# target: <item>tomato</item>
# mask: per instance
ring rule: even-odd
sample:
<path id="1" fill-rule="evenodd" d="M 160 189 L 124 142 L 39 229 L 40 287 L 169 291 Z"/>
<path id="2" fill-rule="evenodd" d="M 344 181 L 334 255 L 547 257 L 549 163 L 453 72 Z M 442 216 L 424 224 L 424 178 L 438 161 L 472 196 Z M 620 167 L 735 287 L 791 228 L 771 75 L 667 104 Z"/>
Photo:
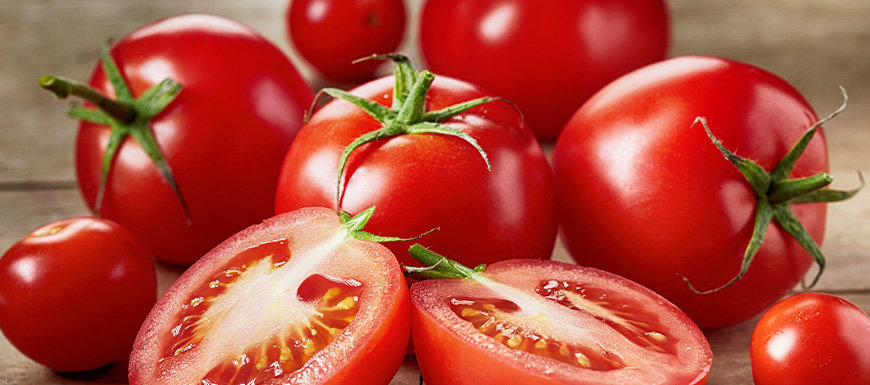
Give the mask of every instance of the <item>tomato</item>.
<path id="1" fill-rule="evenodd" d="M 157 303 L 140 330 L 131 356 L 129 377 L 131 384 L 247 384 L 251 383 L 312 384 L 387 384 L 402 362 L 409 337 L 409 308 L 406 284 L 394 256 L 384 247 L 374 242 L 361 240 L 360 228 L 371 214 L 371 209 L 347 221 L 326 208 L 307 208 L 271 218 L 238 233 L 216 247 L 186 271 Z"/>
<path id="2" fill-rule="evenodd" d="M 857 385 L 870 383 L 870 317 L 858 307 L 842 298 L 824 293 L 803 293 L 782 300 L 765 313 L 756 326 L 752 335 L 750 356 L 755 385 Z"/>
<path id="3" fill-rule="evenodd" d="M 421 234 L 437 226 L 438 230 L 424 237 L 421 242 L 443 253 L 448 253 L 464 263 L 473 265 L 522 256 L 549 259 L 556 236 L 555 199 L 551 171 L 540 147 L 517 110 L 504 101 L 494 100 L 441 120 L 437 123 L 423 122 L 409 126 L 437 127 L 452 134 L 431 132 L 404 133 L 395 121 L 381 123 L 358 107 L 343 100 L 334 100 L 316 112 L 302 129 L 288 152 L 279 179 L 276 201 L 276 212 L 283 212 L 306 206 L 336 207 L 337 176 L 342 175 L 340 208 L 354 213 L 371 206 L 379 207 L 368 226 L 373 233 Z M 418 88 L 418 108 L 431 113 L 485 96 L 481 90 L 464 82 L 438 76 L 427 91 Z M 351 94 L 377 103 L 383 109 L 392 104 L 409 104 L 393 100 L 395 77 L 384 77 L 351 90 Z M 373 141 L 350 152 L 343 173 L 337 172 L 342 154 L 357 137 L 394 129 L 401 132 L 393 136 Z M 403 264 L 416 264 L 407 252 L 409 242 L 390 244 L 390 248 Z M 404 74 L 417 73 L 404 66 Z"/>
<path id="4" fill-rule="evenodd" d="M 597 90 L 621 75 L 647 64 L 664 59 L 669 46 L 670 34 L 669 18 L 665 1 L 609 0 L 477 0 L 428 0 L 423 8 L 420 26 L 421 53 L 432 71 L 475 83 L 518 104 L 531 128 L 539 138 L 553 140 L 574 111 Z"/>
<path id="5" fill-rule="evenodd" d="M 37 362 L 57 371 L 82 371 L 98 368 L 117 360 L 123 362 L 130 350 L 141 323 L 155 302 L 157 293 L 155 270 L 152 262 L 140 245 L 126 229 L 111 221 L 95 218 L 73 218 L 50 223 L 31 232 L 5 252 L 0 260 L 0 328 L 8 340 L 22 353 Z"/>
<path id="6" fill-rule="evenodd" d="M 712 354 L 709 344 L 697 326 L 675 306 L 654 292 L 626 279 L 603 271 L 560 262 L 535 260 L 510 260 L 497 262 L 483 269 L 467 270 L 462 279 L 431 279 L 414 284 L 411 289 L 413 341 L 422 375 L 427 384 L 483 385 L 488 384 L 701 384 L 705 383 L 712 363 Z M 437 260 L 438 272 L 451 262 Z"/>
<path id="7" fill-rule="evenodd" d="M 553 156 L 563 240 L 576 262 L 614 272 L 650 288 L 676 304 L 704 329 L 729 325 L 754 316 L 783 296 L 805 275 L 812 260 L 805 248 L 821 259 L 818 248 L 825 231 L 826 203 L 791 204 L 792 200 L 775 198 L 775 190 L 788 182 L 783 178 L 824 177 L 829 165 L 824 131 L 807 130 L 818 120 L 812 108 L 792 86 L 775 75 L 748 64 L 710 57 L 679 57 L 646 67 L 609 84 L 579 109 L 566 126 L 555 147 Z M 758 191 L 713 142 L 701 124 L 695 124 L 697 117 L 705 117 L 710 131 L 726 150 L 755 162 L 752 171 L 762 175 L 774 169 L 780 175 L 768 174 L 770 188 Z M 791 171 L 779 163 L 800 138 L 811 138 Z M 726 288 L 704 295 L 695 293 L 679 277 L 684 276 L 698 291 L 719 289 L 746 267 L 741 278 Z M 809 201 L 833 191 L 820 189 L 799 198 Z M 773 224 L 756 214 L 775 212 Z M 760 245 L 749 266 L 750 249 Z"/>
<path id="8" fill-rule="evenodd" d="M 291 0 L 286 15 L 287 31 L 289 38 L 300 55 L 328 79 L 348 82 L 366 80 L 374 75 L 379 63 L 371 61 L 352 64 L 355 60 L 375 54 L 383 54 L 394 52 L 402 40 L 405 28 L 406 14 L 403 0 Z"/>
<path id="9" fill-rule="evenodd" d="M 283 156 L 302 122 L 303 112 L 312 100 L 311 90 L 280 50 L 250 28 L 221 17 L 206 15 L 183 15 L 162 20 L 133 32 L 113 45 L 109 54 L 119 69 L 121 86 L 130 90 L 131 97 L 118 97 L 119 104 L 138 106 L 134 119 L 125 125 L 104 116 L 96 120 L 129 128 L 135 126 L 130 138 L 117 137 L 123 130 L 88 121 L 81 122 L 76 142 L 76 171 L 80 189 L 88 205 L 98 214 L 126 226 L 140 241 L 148 252 L 160 261 L 183 265 L 189 265 L 226 237 L 245 227 L 271 215 L 277 177 Z M 124 95 L 112 86 L 103 66 L 97 65 L 89 85 L 107 96 Z M 101 181 L 104 164 L 108 161 L 104 191 L 101 197 Z M 158 89 L 157 101 L 140 97 Z M 119 141 L 118 154 L 112 155 L 112 140 Z M 173 87 L 167 77 L 179 83 L 181 88 Z"/>

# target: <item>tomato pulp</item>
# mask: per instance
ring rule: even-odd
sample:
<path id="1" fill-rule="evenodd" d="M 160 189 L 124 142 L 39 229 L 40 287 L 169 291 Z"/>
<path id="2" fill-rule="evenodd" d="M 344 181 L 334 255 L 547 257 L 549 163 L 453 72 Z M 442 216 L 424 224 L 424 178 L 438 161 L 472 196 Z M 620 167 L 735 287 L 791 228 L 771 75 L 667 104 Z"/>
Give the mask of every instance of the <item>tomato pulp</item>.
<path id="1" fill-rule="evenodd" d="M 409 334 L 407 288 L 395 257 L 382 245 L 353 238 L 355 233 L 333 211 L 323 208 L 307 208 L 268 219 L 229 238 L 188 269 L 158 302 L 140 330 L 130 361 L 130 384 L 240 384 L 259 383 L 340 384 L 387 384 L 403 360 Z"/>
<path id="2" fill-rule="evenodd" d="M 662 297 L 635 283 L 607 272 L 554 261 L 525 260 L 495 262 L 472 279 L 433 279 L 417 283 L 411 287 L 413 341 L 422 375 L 428 385 L 465 384 L 704 384 L 712 363 L 712 353 L 705 337 L 686 315 Z"/>

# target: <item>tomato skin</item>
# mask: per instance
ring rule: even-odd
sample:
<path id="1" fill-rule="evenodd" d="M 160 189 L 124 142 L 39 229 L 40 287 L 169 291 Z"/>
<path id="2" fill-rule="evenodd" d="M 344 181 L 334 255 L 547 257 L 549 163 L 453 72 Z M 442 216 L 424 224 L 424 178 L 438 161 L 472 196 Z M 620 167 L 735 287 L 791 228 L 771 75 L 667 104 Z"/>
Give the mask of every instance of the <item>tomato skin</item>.
<path id="1" fill-rule="evenodd" d="M 612 80 L 632 70 L 664 58 L 669 47 L 670 31 L 668 11 L 664 1 L 607 0 L 553 0 L 544 2 L 532 0 L 480 0 L 471 2 L 460 0 L 428 0 L 423 8 L 420 26 L 421 53 L 432 71 L 472 82 L 512 101 L 518 105 L 535 134 L 542 139 L 554 140 L 572 113 L 595 92 Z M 495 65 L 469 65 L 469 63 L 499 63 Z"/>
<path id="2" fill-rule="evenodd" d="M 403 0 L 291 0 L 286 15 L 288 37 L 301 55 L 324 76 L 330 79 L 348 82 L 366 80 L 372 77 L 381 62 L 373 61 L 352 64 L 354 60 L 375 54 L 384 54 L 394 52 L 401 42 L 405 30 L 406 12 Z"/>
<path id="3" fill-rule="evenodd" d="M 302 368 L 275 378 L 266 383 L 291 383 L 345 385 L 355 384 L 378 385 L 389 383 L 403 361 L 410 333 L 408 293 L 406 283 L 395 257 L 384 247 L 377 243 L 344 238 L 331 251 L 321 256 L 325 259 L 312 272 L 354 279 L 362 282 L 365 288 L 360 298 L 361 309 L 347 329 L 350 337 L 341 334 L 325 349 L 316 353 Z M 333 239 L 343 229 L 335 212 L 324 208 L 306 208 L 270 218 L 239 232 L 217 246 L 188 269 L 169 289 L 154 307 L 142 326 L 136 340 L 130 362 L 129 380 L 132 385 L 179 384 L 179 373 L 193 370 L 195 374 L 201 372 L 209 357 L 192 360 L 186 355 L 163 357 L 172 334 L 173 322 L 191 294 L 208 283 L 232 257 L 252 247 L 283 239 L 287 240 L 291 258 L 297 258 Z M 233 337 L 232 332 L 212 328 L 207 331 L 212 339 L 228 339 Z M 265 313 L 253 312 L 245 317 L 257 317 L 255 324 L 266 322 L 268 318 Z M 263 298 L 256 293 L 245 297 L 247 301 L 255 302 Z M 226 311 L 233 312 L 237 308 L 231 307 Z M 189 350 L 195 354 L 198 347 Z M 257 278 L 268 280 L 268 276 Z"/>
<path id="4" fill-rule="evenodd" d="M 480 287 L 466 289 L 460 279 L 437 279 L 418 282 L 411 287 L 411 318 L 413 342 L 421 372 L 426 383 L 431 385 L 514 384 L 548 385 L 561 384 L 587 385 L 652 383 L 661 384 L 705 384 L 712 362 L 712 352 L 704 336 L 685 314 L 653 292 L 633 282 L 603 271 L 555 261 L 527 260 L 505 260 L 487 266 L 486 274 L 492 279 L 522 291 L 532 293 L 530 283 L 552 279 L 569 279 L 587 283 L 607 282 L 609 289 L 617 291 L 611 298 L 616 302 L 619 295 L 625 295 L 635 299 L 642 298 L 641 306 L 665 319 L 664 323 L 672 332 L 681 333 L 676 340 L 686 362 L 653 363 L 636 360 L 631 363 L 637 367 L 618 369 L 612 374 L 574 368 L 551 359 L 513 350 L 503 353 L 504 345 L 485 335 L 458 317 L 443 310 L 453 299 L 461 296 L 488 297 L 487 289 Z M 574 318 L 553 318 L 538 323 L 543 330 L 535 331 L 544 335 L 560 335 L 557 329 L 587 324 Z M 636 311 L 627 302 L 616 306 L 623 311 Z M 636 370 L 648 371 L 652 376 L 637 376 Z M 602 330 L 592 331 L 586 329 L 577 333 L 592 335 Z M 568 340 L 563 342 L 569 344 L 578 342 Z M 500 330 L 512 328 L 506 326 Z"/>
<path id="5" fill-rule="evenodd" d="M 824 293 L 803 293 L 788 298 L 776 304 L 761 317 L 752 334 L 750 354 L 755 385 L 775 385 L 779 384 L 800 385 L 856 385 L 870 383 L 870 317 L 858 307 L 842 298 Z"/>
<path id="6" fill-rule="evenodd" d="M 468 265 L 520 257 L 549 258 L 555 241 L 556 225 L 552 175 L 541 148 L 515 109 L 500 101 L 494 101 L 443 121 L 447 125 L 463 130 L 478 141 L 492 162 L 492 171 L 488 171 L 484 161 L 474 147 L 457 137 L 431 134 L 403 135 L 366 144 L 350 154 L 344 174 L 345 188 L 341 205 L 344 210 L 355 213 L 372 206 L 378 207 L 367 228 L 374 234 L 394 234 L 405 237 L 416 236 L 438 226 L 438 230 L 426 235 L 419 242 Z M 315 113 L 299 134 L 289 150 L 280 175 L 276 200 L 276 213 L 307 206 L 334 207 L 339 157 L 345 147 L 360 135 L 382 127 L 379 123 L 357 107 L 343 101 L 333 101 Z M 426 110 L 431 111 L 483 96 L 480 90 L 464 82 L 437 76 L 428 94 Z M 392 75 L 366 84 L 351 92 L 389 106 L 392 101 L 393 79 Z M 419 265 L 407 252 L 410 242 L 396 242 L 387 245 L 403 264 Z"/>
<path id="7" fill-rule="evenodd" d="M 718 152 L 700 125 L 691 126 L 697 116 L 706 117 L 711 129 L 724 146 L 770 171 L 817 119 L 814 110 L 792 86 L 769 72 L 736 61 L 706 57 L 679 57 L 646 67 L 609 84 L 580 108 L 567 125 L 554 150 L 553 161 L 561 214 L 562 236 L 568 250 L 578 263 L 611 271 L 649 287 L 676 304 L 704 329 L 730 325 L 758 314 L 788 292 L 803 277 L 812 261 L 807 252 L 775 223 L 769 226 L 762 246 L 745 276 L 733 285 L 714 294 L 697 295 L 676 275 L 686 276 L 700 291 L 723 285 L 738 273 L 745 249 L 751 237 L 757 198 L 741 173 Z M 829 170 L 825 136 L 820 129 L 790 175 L 796 179 Z M 797 204 L 790 207 L 815 241 L 821 243 L 825 227 L 826 204 Z"/>
<path id="8" fill-rule="evenodd" d="M 126 229 L 108 220 L 82 217 L 54 222 L 33 231 L 6 251 L 0 261 L 0 328 L 8 340 L 26 356 L 52 369 L 60 371 L 83 371 L 97 368 L 118 360 L 123 361 L 131 349 L 137 330 L 156 299 L 156 278 L 153 263 L 139 244 Z"/>
<path id="9" fill-rule="evenodd" d="M 218 16 L 202 15 L 183 15 L 162 20 L 133 32 L 116 43 L 110 52 L 135 97 L 169 76 L 184 86 L 182 91 L 165 110 L 151 121 L 151 128 L 176 180 L 191 213 L 190 225 L 178 198 L 164 178 L 135 140 L 128 138 L 122 143 L 109 174 L 100 215 L 124 225 L 138 238 L 148 252 L 160 261 L 187 266 L 229 235 L 270 215 L 277 175 L 283 155 L 301 124 L 303 112 L 312 100 L 312 92 L 280 50 L 248 27 Z M 110 132 L 110 127 L 82 122 L 76 141 L 76 172 L 81 192 L 90 208 L 94 210 L 99 187 L 101 166 Z M 99 63 L 90 80 L 90 85 L 107 96 L 115 94 Z"/>

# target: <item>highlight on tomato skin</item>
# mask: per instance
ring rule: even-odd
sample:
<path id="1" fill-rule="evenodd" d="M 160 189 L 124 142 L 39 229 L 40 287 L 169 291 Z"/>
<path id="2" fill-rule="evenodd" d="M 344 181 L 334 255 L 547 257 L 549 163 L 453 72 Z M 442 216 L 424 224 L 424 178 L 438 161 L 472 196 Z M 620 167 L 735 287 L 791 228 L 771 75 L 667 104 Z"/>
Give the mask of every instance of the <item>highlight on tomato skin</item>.
<path id="1" fill-rule="evenodd" d="M 410 332 L 408 292 L 396 259 L 389 250 L 377 243 L 358 239 L 334 211 L 324 208 L 306 208 L 274 217 L 240 232 L 219 245 L 186 271 L 158 302 L 141 329 L 131 356 L 129 377 L 131 384 L 352 384 L 387 384 L 397 371 L 403 359 Z"/>
<path id="2" fill-rule="evenodd" d="M 411 289 L 413 341 L 421 372 L 427 385 L 543 384 L 705 384 L 712 363 L 712 352 L 708 342 L 696 325 L 675 306 L 650 290 L 621 277 L 602 271 L 554 261 L 526 260 L 508 260 L 489 265 L 472 279 L 430 279 L 416 283 Z"/>

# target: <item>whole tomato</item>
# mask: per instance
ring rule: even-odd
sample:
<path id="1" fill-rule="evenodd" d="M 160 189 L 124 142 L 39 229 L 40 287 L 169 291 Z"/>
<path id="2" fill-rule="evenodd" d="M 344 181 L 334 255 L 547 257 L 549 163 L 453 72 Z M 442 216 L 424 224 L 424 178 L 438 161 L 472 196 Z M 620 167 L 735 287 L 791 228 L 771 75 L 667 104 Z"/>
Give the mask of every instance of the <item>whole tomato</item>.
<path id="1" fill-rule="evenodd" d="M 621 75 L 647 64 L 663 59 L 669 47 L 670 29 L 667 7 L 664 0 L 475 0 L 428 0 L 423 8 L 420 29 L 421 52 L 428 65 L 434 72 L 469 81 L 508 99 L 519 106 L 534 133 L 541 139 L 554 140 L 572 113 L 597 90 Z M 497 65 L 482 65 L 478 63 L 497 63 Z"/>
<path id="2" fill-rule="evenodd" d="M 383 385 L 388 384 L 402 363 L 410 334 L 408 290 L 397 260 L 386 248 L 372 241 L 373 236 L 362 230 L 371 215 L 372 208 L 353 217 L 322 208 L 306 208 L 269 218 L 230 237 L 190 267 L 160 299 L 143 324 L 130 359 L 129 381 L 134 385 L 229 384 Z"/>
<path id="3" fill-rule="evenodd" d="M 803 293 L 782 300 L 765 313 L 756 326 L 752 335 L 750 354 L 755 385 L 860 385 L 870 383 L 870 317 L 858 307 L 842 298 L 824 293 Z"/>
<path id="4" fill-rule="evenodd" d="M 117 360 L 124 360 L 130 351 L 140 325 L 155 302 L 157 293 L 155 272 L 152 261 L 132 235 L 126 229 L 111 221 L 94 218 L 74 218 L 51 223 L 35 230 L 13 245 L 0 259 L 0 328 L 8 340 L 26 356 L 50 368 L 60 371 L 80 371 L 98 368 Z"/>
<path id="5" fill-rule="evenodd" d="M 805 275 L 813 259 L 822 259 L 817 245 L 824 236 L 826 203 L 802 203 L 827 200 L 827 194 L 839 194 L 820 185 L 793 190 L 805 194 L 796 198 L 782 195 L 782 187 L 799 186 L 787 178 L 811 177 L 808 183 L 820 179 L 830 183 L 826 143 L 822 128 L 807 131 L 818 120 L 812 108 L 792 86 L 775 75 L 750 65 L 712 57 L 680 57 L 645 67 L 615 81 L 593 96 L 571 119 L 556 144 L 553 156 L 563 240 L 576 262 L 614 272 L 646 286 L 670 299 L 704 329 L 729 325 L 758 314 L 788 292 Z M 787 154 L 800 156 L 792 167 L 781 161 Z M 792 150 L 800 138 L 805 146 L 801 156 Z M 698 295 L 679 276 L 685 277 L 698 291 L 716 291 Z M 706 124 L 696 124 L 696 117 L 706 117 Z M 741 173 L 733 162 L 737 162 L 747 173 Z"/>
<path id="6" fill-rule="evenodd" d="M 368 228 L 375 234 L 385 233 L 413 236 L 438 228 L 419 241 L 470 266 L 510 258 L 549 258 L 555 241 L 556 224 L 552 175 L 541 148 L 515 108 L 502 100 L 483 98 L 483 92 L 470 84 L 424 71 L 418 74 L 405 59 L 394 56 L 398 77 L 386 77 L 367 83 L 347 93 L 332 89 L 325 91 L 355 101 L 334 100 L 313 114 L 290 148 L 281 171 L 276 198 L 276 212 L 284 212 L 307 206 L 339 207 L 352 213 L 373 206 L 378 207 Z M 407 253 L 408 242 L 388 245 L 402 263 L 417 264 Z"/>
<path id="7" fill-rule="evenodd" d="M 162 20 L 135 31 L 115 43 L 94 71 L 89 84 L 95 90 L 116 100 L 90 98 L 101 110 L 74 109 L 72 115 L 82 119 L 76 142 L 76 171 L 80 189 L 88 205 L 99 215 L 122 224 L 138 238 L 149 253 L 160 261 L 182 265 L 190 264 L 223 239 L 241 229 L 271 215 L 277 177 L 283 157 L 302 121 L 303 112 L 312 100 L 311 90 L 280 50 L 250 28 L 222 17 L 207 15 L 183 15 Z M 54 78 L 44 78 L 43 86 L 60 88 L 62 93 L 81 95 L 81 85 L 68 86 Z M 111 68 L 117 65 L 114 76 L 107 76 L 106 68 Z"/>
<path id="8" fill-rule="evenodd" d="M 355 60 L 374 54 L 383 54 L 395 51 L 402 40 L 405 28 L 406 12 L 403 0 L 291 0 L 286 15 L 287 33 L 297 51 L 324 76 L 333 80 L 349 82 L 369 79 L 374 75 L 379 63 L 371 61 L 353 64 Z"/>

